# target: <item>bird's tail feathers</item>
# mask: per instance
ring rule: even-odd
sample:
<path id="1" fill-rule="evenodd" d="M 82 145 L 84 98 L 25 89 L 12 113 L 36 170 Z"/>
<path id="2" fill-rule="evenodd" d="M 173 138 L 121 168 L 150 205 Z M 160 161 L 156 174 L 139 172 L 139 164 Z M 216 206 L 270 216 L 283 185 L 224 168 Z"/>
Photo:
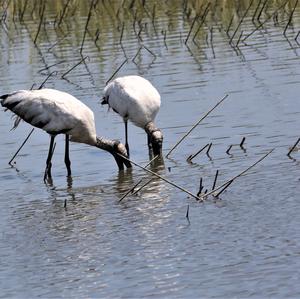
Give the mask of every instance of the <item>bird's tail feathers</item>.
<path id="1" fill-rule="evenodd" d="M 12 118 L 14 119 L 14 123 L 13 126 L 10 131 L 15 130 L 18 126 L 22 120 L 22 118 L 16 115 L 13 115 Z"/>
<path id="2" fill-rule="evenodd" d="M 10 97 L 10 94 L 6 94 L 1 96 L 0 97 L 1 100 L 5 100 L 9 95 Z"/>
<path id="3" fill-rule="evenodd" d="M 19 103 L 18 100 L 16 103 L 14 102 L 11 103 L 8 97 L 13 95 L 16 93 L 10 93 L 12 94 L 7 94 L 0 96 L 0 101 L 1 105 L 5 108 L 4 111 L 12 110 L 15 106 L 15 105 Z M 17 115 L 12 115 L 12 119 L 14 119 L 14 123 L 12 129 L 11 127 L 11 131 L 16 129 L 21 121 L 23 119 Z"/>

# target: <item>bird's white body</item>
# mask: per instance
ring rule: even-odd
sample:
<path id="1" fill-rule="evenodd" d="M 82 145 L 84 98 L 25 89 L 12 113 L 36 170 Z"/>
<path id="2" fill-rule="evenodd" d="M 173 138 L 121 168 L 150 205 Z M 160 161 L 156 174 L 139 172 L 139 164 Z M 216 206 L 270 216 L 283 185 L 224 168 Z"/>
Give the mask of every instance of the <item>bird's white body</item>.
<path id="1" fill-rule="evenodd" d="M 14 112 L 24 120 L 32 125 L 40 128 L 52 135 L 55 135 L 61 133 L 68 134 L 71 141 L 93 145 L 96 145 L 96 132 L 94 120 L 94 113 L 83 103 L 70 94 L 60 91 L 52 89 L 43 89 L 39 90 L 20 90 L 10 95 L 6 102 L 6 106 L 14 105 Z"/>
<path id="2" fill-rule="evenodd" d="M 104 90 L 104 98 L 106 98 L 109 106 L 122 117 L 125 121 L 130 120 L 137 126 L 143 128 L 150 122 L 153 122 L 159 110 L 161 103 L 160 95 L 154 86 L 147 80 L 139 76 L 131 76 L 119 77 L 108 84 Z"/>

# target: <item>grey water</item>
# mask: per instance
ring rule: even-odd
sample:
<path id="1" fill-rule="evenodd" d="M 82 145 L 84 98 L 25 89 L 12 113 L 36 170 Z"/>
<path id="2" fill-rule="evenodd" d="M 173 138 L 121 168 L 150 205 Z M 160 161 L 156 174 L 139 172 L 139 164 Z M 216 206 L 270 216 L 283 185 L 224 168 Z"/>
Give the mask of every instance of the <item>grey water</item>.
<path id="1" fill-rule="evenodd" d="M 150 184 L 135 195 L 130 195 L 120 202 L 122 195 L 138 181 L 152 178 L 151 174 L 135 166 L 131 171 L 119 172 L 110 154 L 82 144 L 71 144 L 72 178 L 66 178 L 63 136 L 58 136 L 53 161 L 53 182 L 44 183 L 43 176 L 50 137 L 37 128 L 10 167 L 8 162 L 31 130 L 31 125 L 21 122 L 16 130 L 11 130 L 14 121 L 10 112 L 0 111 L 0 298 L 164 298 L 300 298 L 300 202 L 300 154 L 297 149 L 287 156 L 290 148 L 299 138 L 300 116 L 299 92 L 300 88 L 299 48 L 300 10 L 296 8 L 284 37 L 283 33 L 296 3 L 289 0 L 284 8 L 279 8 L 284 1 L 269 1 L 258 20 L 251 19 L 261 1 L 254 1 L 230 46 L 228 34 L 232 36 L 251 1 L 238 1 L 213 1 L 203 25 L 199 18 L 192 29 L 190 37 L 185 43 L 196 14 L 204 12 L 207 1 L 149 1 L 97 1 L 88 23 L 89 1 L 70 1 L 60 24 L 59 20 L 68 1 L 47 2 L 41 23 L 42 2 L 11 1 L 1 1 L 0 56 L 0 94 L 16 90 L 36 88 L 52 73 L 44 86 L 69 92 L 94 110 L 98 135 L 124 141 L 124 126 L 121 117 L 100 104 L 105 83 L 127 58 L 126 62 L 115 76 L 137 74 L 149 79 L 161 94 L 162 105 L 156 120 L 164 135 L 164 155 L 208 111 L 227 93 L 229 97 L 207 117 L 174 151 L 170 156 L 151 164 L 149 169 L 197 195 L 201 176 L 205 189 L 211 190 L 216 170 L 220 170 L 217 186 L 239 174 L 269 151 L 275 149 L 267 158 L 232 183 L 218 199 L 210 197 L 202 203 L 158 178 L 154 177 Z M 129 138 L 132 159 L 144 166 L 149 162 L 146 134 L 130 123 Z M 208 143 L 212 143 L 209 157 L 203 152 L 189 164 L 185 159 Z M 85 63 L 81 63 L 62 79 L 62 75 L 87 56 Z M 257 28 L 253 34 L 235 47 L 241 34 L 243 38 Z M 238 146 L 245 136 L 244 151 Z M 227 155 L 229 145 L 234 145 Z M 187 206 L 190 214 L 186 219 Z"/>

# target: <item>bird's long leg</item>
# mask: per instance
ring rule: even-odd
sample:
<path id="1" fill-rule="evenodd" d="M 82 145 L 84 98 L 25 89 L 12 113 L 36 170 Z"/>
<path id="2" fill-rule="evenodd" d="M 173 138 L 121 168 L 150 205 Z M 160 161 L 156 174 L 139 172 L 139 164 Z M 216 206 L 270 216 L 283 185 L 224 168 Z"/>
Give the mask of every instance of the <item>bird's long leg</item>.
<path id="1" fill-rule="evenodd" d="M 55 135 L 52 135 L 51 137 L 49 149 L 48 156 L 46 162 L 46 167 L 44 176 L 44 180 L 46 180 L 47 176 L 49 178 L 51 178 L 51 169 L 52 165 L 51 160 L 53 155 L 53 151 Z"/>
<path id="2" fill-rule="evenodd" d="M 128 157 L 129 159 L 130 155 L 129 151 L 128 136 L 128 120 L 124 120 L 125 128 L 125 146 L 127 151 Z"/>
<path id="3" fill-rule="evenodd" d="M 71 176 L 71 162 L 69 156 L 69 136 L 70 135 L 66 134 L 65 141 L 65 159 L 64 159 L 66 167 L 67 167 L 68 176 Z"/>

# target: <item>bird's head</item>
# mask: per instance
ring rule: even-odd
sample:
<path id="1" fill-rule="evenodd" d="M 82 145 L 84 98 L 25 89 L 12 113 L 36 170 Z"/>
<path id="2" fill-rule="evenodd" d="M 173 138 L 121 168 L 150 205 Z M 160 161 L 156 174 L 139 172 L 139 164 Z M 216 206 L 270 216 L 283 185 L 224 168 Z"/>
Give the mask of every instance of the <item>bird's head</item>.
<path id="1" fill-rule="evenodd" d="M 112 140 L 113 144 L 111 153 L 114 157 L 119 168 L 119 170 L 123 170 L 124 168 L 124 164 L 127 168 L 131 168 L 132 166 L 129 160 L 127 160 L 128 158 L 128 154 L 125 146 L 118 140 Z"/>
<path id="2" fill-rule="evenodd" d="M 145 130 L 148 136 L 148 142 L 151 144 L 149 144 L 152 148 L 154 156 L 161 155 L 163 155 L 162 154 L 163 135 L 160 129 L 156 128 L 156 127 L 153 122 L 149 122 L 145 127 Z"/>
<path id="3" fill-rule="evenodd" d="M 161 131 L 162 130 L 157 129 L 156 131 L 151 132 L 150 139 L 152 146 L 152 148 L 154 156 L 161 155 L 162 155 L 162 149 L 163 139 L 163 135 Z"/>
<path id="4" fill-rule="evenodd" d="M 132 167 L 130 162 L 131 161 L 127 160 L 128 156 L 127 151 L 124 145 L 118 140 L 111 140 L 99 137 L 97 137 L 97 140 L 95 146 L 106 151 L 107 151 L 112 154 L 118 166 L 119 170 L 123 170 L 124 169 L 124 165 L 128 168 Z"/>

